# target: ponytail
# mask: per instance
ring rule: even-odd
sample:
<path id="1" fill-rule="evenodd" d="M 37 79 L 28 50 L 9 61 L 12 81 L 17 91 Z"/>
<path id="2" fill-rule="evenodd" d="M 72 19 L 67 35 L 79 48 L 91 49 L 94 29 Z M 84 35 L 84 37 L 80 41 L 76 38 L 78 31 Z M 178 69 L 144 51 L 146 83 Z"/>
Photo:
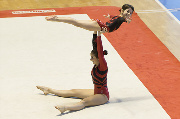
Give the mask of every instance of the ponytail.
<path id="1" fill-rule="evenodd" d="M 95 57 L 98 58 L 98 51 L 93 49 L 91 52 L 93 54 L 94 54 Z M 103 55 L 107 55 L 108 53 L 107 49 L 106 51 L 105 49 L 103 52 Z"/>
<path id="2" fill-rule="evenodd" d="M 107 55 L 108 53 L 107 49 L 106 51 L 105 49 L 103 52 L 104 55 Z"/>

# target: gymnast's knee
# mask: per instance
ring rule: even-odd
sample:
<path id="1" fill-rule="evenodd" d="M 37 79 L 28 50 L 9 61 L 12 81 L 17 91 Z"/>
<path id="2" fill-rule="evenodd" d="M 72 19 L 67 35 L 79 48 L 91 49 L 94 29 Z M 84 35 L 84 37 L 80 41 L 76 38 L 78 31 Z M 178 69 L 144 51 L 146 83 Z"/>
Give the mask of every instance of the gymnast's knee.
<path id="1" fill-rule="evenodd" d="M 90 101 L 84 100 L 84 99 L 80 101 L 85 107 L 88 106 L 90 106 Z"/>

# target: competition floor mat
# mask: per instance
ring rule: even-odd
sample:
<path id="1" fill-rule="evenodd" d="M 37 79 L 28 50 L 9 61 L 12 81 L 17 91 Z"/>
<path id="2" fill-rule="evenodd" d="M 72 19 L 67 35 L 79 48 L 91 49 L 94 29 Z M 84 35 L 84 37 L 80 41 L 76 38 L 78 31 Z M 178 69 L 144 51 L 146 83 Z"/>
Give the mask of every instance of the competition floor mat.
<path id="1" fill-rule="evenodd" d="M 56 22 L 47 22 L 44 17 L 50 15 L 67 16 L 82 20 L 99 19 L 104 22 L 108 20 L 102 16 L 107 13 L 114 15 L 118 14 L 119 7 L 99 7 L 62 8 L 43 9 L 33 10 L 5 11 L 0 11 L 0 70 L 1 74 L 0 79 L 0 89 L 1 94 L 0 99 L 0 117 L 4 119 L 17 118 L 27 118 L 25 119 L 40 118 L 48 119 L 51 118 L 60 118 L 64 119 L 68 118 L 81 119 L 87 118 L 88 119 L 96 118 L 113 119 L 117 118 L 130 119 L 178 119 L 180 116 L 178 112 L 180 109 L 179 97 L 180 99 L 180 79 L 180 63 L 140 19 L 136 13 L 133 14 L 133 21 L 129 24 L 124 23 L 118 30 L 112 33 L 106 33 L 102 35 L 102 40 L 104 48 L 110 53 L 105 57 L 107 61 L 109 69 L 108 78 L 108 86 L 110 93 L 110 99 L 109 103 L 99 106 L 89 107 L 79 111 L 66 112 L 62 114 L 53 107 L 56 105 L 61 105 L 78 102 L 80 99 L 63 98 L 51 95 L 44 96 L 40 91 L 36 89 L 36 85 L 42 85 L 51 87 L 57 89 L 86 89 L 93 88 L 90 72 L 93 66 L 90 60 L 90 52 L 92 49 L 91 41 L 93 32 L 88 31 L 68 24 Z"/>

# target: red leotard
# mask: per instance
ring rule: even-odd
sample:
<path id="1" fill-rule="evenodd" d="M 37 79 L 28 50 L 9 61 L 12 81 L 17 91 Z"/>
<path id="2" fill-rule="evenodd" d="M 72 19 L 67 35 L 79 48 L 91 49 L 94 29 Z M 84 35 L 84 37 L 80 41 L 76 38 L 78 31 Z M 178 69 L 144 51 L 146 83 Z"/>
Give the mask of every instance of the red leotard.
<path id="1" fill-rule="evenodd" d="M 108 69 L 106 61 L 104 58 L 103 49 L 101 38 L 101 36 L 97 36 L 97 46 L 98 56 L 100 64 L 99 63 L 98 67 L 96 67 L 94 66 L 91 72 L 93 82 L 94 86 L 94 94 L 105 94 L 107 97 L 109 101 L 109 94 L 107 84 L 107 75 Z"/>

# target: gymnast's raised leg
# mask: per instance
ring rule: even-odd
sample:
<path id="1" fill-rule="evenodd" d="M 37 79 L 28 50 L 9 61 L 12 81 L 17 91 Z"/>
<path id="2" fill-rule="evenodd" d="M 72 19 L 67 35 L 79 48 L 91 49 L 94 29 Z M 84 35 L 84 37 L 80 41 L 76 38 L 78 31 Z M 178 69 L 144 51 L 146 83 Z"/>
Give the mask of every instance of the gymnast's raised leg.
<path id="1" fill-rule="evenodd" d="M 45 18 L 47 19 L 45 20 L 50 21 L 62 22 L 66 23 L 71 24 L 78 27 L 83 28 L 90 31 L 101 31 L 101 28 L 97 22 L 92 20 L 77 20 L 73 18 L 67 17 L 61 17 L 53 16 L 49 16 Z"/>

